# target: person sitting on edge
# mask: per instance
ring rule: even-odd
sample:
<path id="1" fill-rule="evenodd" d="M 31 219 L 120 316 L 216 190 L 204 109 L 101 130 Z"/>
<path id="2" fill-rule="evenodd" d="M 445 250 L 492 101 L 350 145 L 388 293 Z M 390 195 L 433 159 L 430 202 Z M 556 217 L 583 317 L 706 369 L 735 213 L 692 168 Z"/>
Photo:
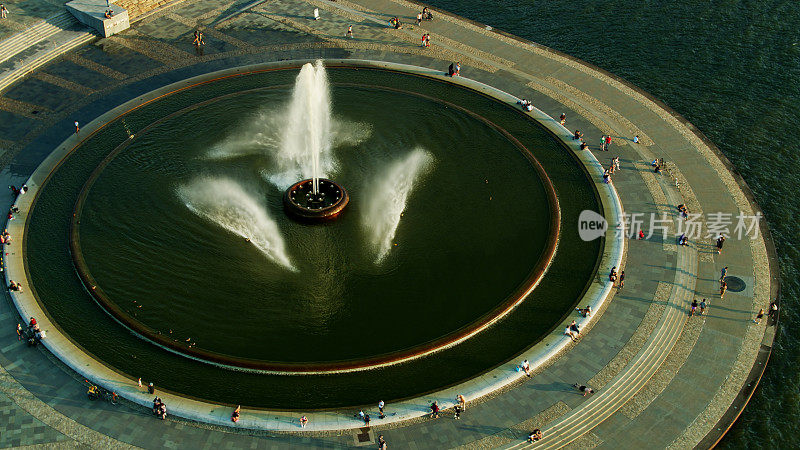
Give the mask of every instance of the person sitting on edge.
<path id="1" fill-rule="evenodd" d="M 239 421 L 240 415 L 241 406 L 239 404 L 234 411 L 232 413 L 231 417 L 231 421 L 235 423 Z"/>
<path id="2" fill-rule="evenodd" d="M 586 396 L 594 393 L 594 390 L 584 385 L 580 385 L 576 382 L 573 386 L 581 392 L 582 392 L 584 397 Z"/>
<path id="3" fill-rule="evenodd" d="M 528 434 L 528 442 L 535 442 L 540 440 L 543 438 L 543 434 L 541 430 L 539 429 L 535 429 L 535 430 Z"/>
<path id="4" fill-rule="evenodd" d="M 587 305 L 586 308 L 580 309 L 582 308 L 576 308 L 576 309 L 582 317 L 587 317 L 591 316 L 592 310 L 591 311 L 591 306 Z"/>
<path id="5" fill-rule="evenodd" d="M 570 328 L 571 331 L 577 335 L 580 335 L 580 329 L 578 324 L 573 320 L 569 328 Z"/>
<path id="6" fill-rule="evenodd" d="M 523 360 L 519 367 L 524 371 L 527 377 L 531 377 L 531 373 L 530 365 L 529 361 L 526 359 L 524 360 Z"/>
<path id="7" fill-rule="evenodd" d="M 573 332 L 569 326 L 565 328 L 564 334 L 570 336 L 570 337 L 572 340 L 573 341 L 577 341 L 577 335 Z"/>
<path id="8" fill-rule="evenodd" d="M 438 418 L 440 409 L 437 401 L 435 401 L 430 405 L 431 417 L 432 418 Z"/>

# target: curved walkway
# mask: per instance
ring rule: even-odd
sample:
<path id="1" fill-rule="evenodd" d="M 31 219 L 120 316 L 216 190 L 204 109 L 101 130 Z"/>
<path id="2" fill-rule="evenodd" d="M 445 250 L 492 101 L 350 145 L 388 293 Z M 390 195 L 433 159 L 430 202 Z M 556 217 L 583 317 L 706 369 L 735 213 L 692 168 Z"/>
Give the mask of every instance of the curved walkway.
<path id="1" fill-rule="evenodd" d="M 348 446 L 375 441 L 375 430 L 385 434 L 391 445 L 424 444 L 441 439 L 444 446 L 485 447 L 520 443 L 531 428 L 543 428 L 547 435 L 541 446 L 678 447 L 692 447 L 713 431 L 745 383 L 760 348 L 771 345 L 773 328 L 751 323 L 753 312 L 766 306 L 776 291 L 775 266 L 762 237 L 727 242 L 722 256 L 714 256 L 705 239 L 679 249 L 672 241 L 676 228 L 674 205 L 685 202 L 693 213 L 753 214 L 757 209 L 713 148 L 672 112 L 613 77 L 557 53 L 440 12 L 420 29 L 412 25 L 418 6 L 401 0 L 340 1 L 336 2 L 257 1 L 253 8 L 237 2 L 186 2 L 145 19 L 129 31 L 102 42 L 116 53 L 106 55 L 93 46 L 78 49 L 11 86 L 0 98 L 0 113 L 11 114 L 15 125 L 0 125 L 0 139 L 12 145 L 3 159 L 13 162 L 4 175 L 9 184 L 18 184 L 68 135 L 72 120 L 88 122 L 104 112 L 157 86 L 210 71 L 269 59 L 340 58 L 372 59 L 443 69 L 453 60 L 461 60 L 465 77 L 530 100 L 552 118 L 567 111 L 568 125 L 583 130 L 590 144 L 606 133 L 615 137 L 609 154 L 592 151 L 605 166 L 612 155 L 621 157 L 624 169 L 613 178 L 626 212 L 670 213 L 669 236 L 629 241 L 625 265 L 628 275 L 625 288 L 595 316 L 600 319 L 584 339 L 549 365 L 540 367 L 534 378 L 469 408 L 462 420 L 411 421 L 390 429 L 381 425 L 355 433 L 251 436 L 217 431 L 177 421 L 162 427 L 139 410 L 88 408 L 83 399 L 83 387 L 70 379 L 71 373 L 55 370 L 46 355 L 12 343 L 0 348 L 0 364 L 15 379 L 56 411 L 125 443 L 144 447 L 225 441 L 228 446 L 307 444 Z M 723 302 L 713 296 L 722 265 L 745 282 L 745 291 L 728 293 Z M 712 299 L 707 316 L 687 319 L 687 303 L 697 296 Z M 192 54 L 190 35 L 195 26 L 207 28 L 207 46 L 201 54 Z M 1 342 L 14 341 L 8 332 L 16 318 L 3 304 L 0 313 Z M 647 164 L 654 156 L 667 159 L 671 178 L 653 176 Z M 571 383 L 589 381 L 599 392 L 587 400 L 570 390 Z M 382 25 L 396 15 L 408 25 L 402 30 L 392 30 Z M 420 33 L 431 32 L 433 48 L 421 49 L 418 45 Z M 348 41 L 342 35 L 348 24 L 353 24 L 356 38 Z M 323 18 L 316 22 L 309 17 L 314 6 L 321 8 Z M 32 116 L 29 106 L 48 112 L 45 116 Z M 629 142 L 634 134 L 640 135 L 640 145 Z M 90 94 L 74 96 L 80 86 Z M 74 65 L 91 70 L 76 74 Z M 97 409 L 107 414 L 98 421 Z M 161 433 L 153 439 L 154 425 Z"/>

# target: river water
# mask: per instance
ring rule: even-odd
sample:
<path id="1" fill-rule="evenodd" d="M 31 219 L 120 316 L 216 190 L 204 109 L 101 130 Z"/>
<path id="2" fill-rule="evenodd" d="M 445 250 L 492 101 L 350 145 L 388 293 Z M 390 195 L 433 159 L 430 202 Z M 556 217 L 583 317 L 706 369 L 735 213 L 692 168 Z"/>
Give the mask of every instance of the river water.
<path id="1" fill-rule="evenodd" d="M 655 1 L 577 0 L 566 2 L 535 2 L 531 0 L 506 0 L 498 3 L 479 0 L 429 0 L 430 4 L 564 52 L 612 72 L 651 93 L 691 121 L 720 148 L 742 174 L 763 209 L 773 235 L 781 265 L 782 291 L 781 327 L 766 374 L 745 412 L 720 444 L 724 448 L 800 448 L 800 436 L 795 431 L 800 421 L 800 373 L 796 370 L 798 341 L 796 299 L 800 289 L 799 223 L 800 203 L 796 200 L 800 187 L 789 178 L 800 169 L 800 147 L 794 134 L 800 127 L 800 36 L 800 3 L 795 0 L 730 0 L 719 2 L 692 0 Z"/>

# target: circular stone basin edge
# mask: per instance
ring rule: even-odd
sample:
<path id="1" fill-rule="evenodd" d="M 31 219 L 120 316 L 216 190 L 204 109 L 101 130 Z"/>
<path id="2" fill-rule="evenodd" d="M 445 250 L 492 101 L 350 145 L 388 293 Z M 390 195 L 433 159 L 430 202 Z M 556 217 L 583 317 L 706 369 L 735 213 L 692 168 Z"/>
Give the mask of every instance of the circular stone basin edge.
<path id="1" fill-rule="evenodd" d="M 149 102 L 163 95 L 204 81 L 260 70 L 299 66 L 312 60 L 296 60 L 265 63 L 232 68 L 198 76 L 162 87 L 126 103 L 100 116 L 83 128 L 81 136 L 72 135 L 51 153 L 34 172 L 27 182 L 30 192 L 19 197 L 16 203 L 20 210 L 17 220 L 8 223 L 9 233 L 18 237 L 19 252 L 7 251 L 5 280 L 23 280 L 23 292 L 9 292 L 13 302 L 22 318 L 36 317 L 42 329 L 48 333 L 42 344 L 60 360 L 82 376 L 128 400 L 148 408 L 152 407 L 152 396 L 134 380 L 108 367 L 83 350 L 60 331 L 45 313 L 33 294 L 25 263 L 25 232 L 27 228 L 27 216 L 38 189 L 60 162 L 86 138 L 123 113 Z M 436 399 L 442 409 L 452 408 L 456 394 L 463 394 L 469 402 L 507 387 L 525 377 L 515 369 L 521 359 L 528 359 L 534 371 L 570 347 L 571 339 L 560 332 L 573 318 L 568 317 L 543 339 L 530 347 L 516 358 L 472 379 L 439 391 L 389 404 L 392 414 L 381 421 L 382 425 L 418 418 L 427 415 L 428 405 Z M 187 419 L 229 427 L 279 431 L 320 431 L 362 428 L 364 422 L 352 417 L 351 412 L 317 411 L 306 414 L 309 419 L 308 425 L 301 429 L 297 421 L 299 411 L 272 411 L 256 409 L 242 409 L 240 422 L 230 422 L 232 406 L 216 404 L 188 398 L 163 391 L 156 391 L 169 407 L 170 413 Z M 609 224 L 619 224 L 623 212 L 622 205 L 613 185 L 601 183 L 602 167 L 597 159 L 589 152 L 580 151 L 568 130 L 551 117 L 535 108 L 528 115 L 541 125 L 581 162 L 593 182 L 603 208 L 603 214 Z M 482 83 L 462 77 L 448 78 L 440 71 L 411 65 L 365 60 L 332 59 L 324 61 L 327 66 L 378 68 L 403 72 L 450 82 L 482 93 L 510 105 L 515 105 L 519 99 L 507 93 Z M 623 233 L 614 233 L 605 239 L 598 271 L 609 271 L 612 266 L 621 266 L 625 247 Z M 611 296 L 611 285 L 607 283 L 592 283 L 579 303 L 589 305 L 598 312 Z M 584 328 L 595 320 L 597 315 L 576 320 Z"/>

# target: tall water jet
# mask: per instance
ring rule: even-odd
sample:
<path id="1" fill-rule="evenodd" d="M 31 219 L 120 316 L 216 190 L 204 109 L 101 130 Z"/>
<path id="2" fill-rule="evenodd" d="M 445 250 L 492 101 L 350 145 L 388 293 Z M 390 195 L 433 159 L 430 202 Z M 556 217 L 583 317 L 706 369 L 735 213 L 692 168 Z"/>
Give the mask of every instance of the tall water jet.
<path id="1" fill-rule="evenodd" d="M 419 176 L 430 168 L 434 158 L 422 148 L 416 148 L 404 158 L 395 162 L 387 167 L 373 182 L 370 197 L 365 200 L 365 207 L 362 219 L 364 225 L 370 232 L 371 241 L 377 252 L 376 262 L 382 261 L 389 252 L 408 199 Z"/>
<path id="2" fill-rule="evenodd" d="M 286 253 L 284 241 L 276 223 L 267 213 L 266 209 L 252 196 L 245 191 L 237 182 L 226 178 L 200 178 L 178 188 L 178 196 L 192 212 L 246 239 L 271 260 L 292 271 L 296 270 Z"/>
<path id="3" fill-rule="evenodd" d="M 203 158 L 213 160 L 227 160 L 257 156 L 269 156 L 276 165 L 282 162 L 277 168 L 272 165 L 263 171 L 263 177 L 283 191 L 303 176 L 300 168 L 293 168 L 294 164 L 286 164 L 291 158 L 286 157 L 282 143 L 283 135 L 289 121 L 286 107 L 278 108 L 271 105 L 252 112 L 248 120 L 232 130 L 224 139 L 211 146 Z M 370 123 L 350 121 L 344 118 L 331 117 L 331 148 L 335 149 L 339 146 L 355 146 L 367 140 L 372 135 L 372 127 Z M 336 165 L 336 161 L 331 151 L 328 155 L 321 155 L 319 163 L 321 176 L 334 170 Z"/>
<path id="4" fill-rule="evenodd" d="M 322 62 L 318 60 L 314 66 L 308 63 L 303 66 L 296 80 L 287 116 L 288 120 L 282 140 L 282 147 L 278 164 L 291 172 L 292 168 L 299 170 L 300 181 L 289 187 L 284 196 L 284 204 L 287 211 L 297 218 L 314 221 L 332 218 L 339 214 L 350 200 L 345 189 L 331 180 L 322 178 L 325 172 L 332 169 L 333 159 L 330 155 L 332 138 L 330 97 L 327 79 Z M 328 167 L 320 167 L 321 161 L 327 162 Z"/>

